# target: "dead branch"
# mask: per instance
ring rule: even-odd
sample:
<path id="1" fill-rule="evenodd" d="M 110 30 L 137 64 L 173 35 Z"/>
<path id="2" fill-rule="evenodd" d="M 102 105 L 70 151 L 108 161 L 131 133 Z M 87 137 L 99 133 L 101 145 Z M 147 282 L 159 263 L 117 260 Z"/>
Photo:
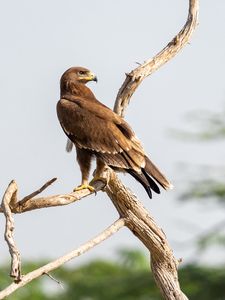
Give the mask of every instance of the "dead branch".
<path id="1" fill-rule="evenodd" d="M 125 220 L 121 218 L 120 218 L 110 226 L 101 233 L 78 248 L 61 257 L 25 275 L 21 277 L 21 278 L 20 282 L 16 283 L 15 282 L 10 285 L 6 288 L 0 292 L 0 299 L 3 299 L 8 296 L 21 287 L 22 287 L 27 284 L 33 280 L 54 270 L 61 266 L 72 259 L 81 255 L 93 248 L 100 243 L 111 236 L 124 226 L 125 222 Z"/>
<path id="2" fill-rule="evenodd" d="M 152 217 L 133 193 L 127 189 L 112 170 L 109 170 L 109 180 L 106 189 L 107 195 L 110 197 L 120 216 L 126 220 L 126 225 L 133 233 L 147 248 L 150 252 L 151 258 L 151 266 L 155 280 L 160 289 L 165 300 L 184 300 L 188 299 L 180 289 L 177 272 L 178 262 L 175 258 L 164 233 L 157 225 Z"/>
<path id="3" fill-rule="evenodd" d="M 17 186 L 16 184 L 13 180 L 9 185 L 3 197 L 2 203 L 1 206 L 6 219 L 5 232 L 4 236 L 9 248 L 9 250 L 11 257 L 11 267 L 10 276 L 14 278 L 15 278 L 16 282 L 20 280 L 21 272 L 21 263 L 20 254 L 13 237 L 14 225 L 14 218 L 13 218 L 10 206 L 14 204 L 17 191 Z"/>
<path id="4" fill-rule="evenodd" d="M 25 197 L 20 201 L 20 205 L 22 206 L 29 200 L 39 194 L 43 191 L 54 182 L 58 179 L 56 178 L 54 178 L 52 179 L 47 182 L 40 188 L 32 193 Z"/>
<path id="5" fill-rule="evenodd" d="M 105 181 L 108 183 L 105 189 L 117 210 L 121 218 L 98 236 L 79 248 L 48 264 L 23 276 L 19 283 L 13 283 L 0 293 L 0 299 L 4 298 L 34 279 L 57 268 L 69 260 L 82 254 L 110 236 L 125 225 L 137 236 L 148 249 L 151 255 L 151 265 L 155 280 L 161 291 L 165 300 L 186 300 L 187 298 L 180 289 L 177 272 L 177 262 L 168 243 L 165 235 L 145 209 L 137 199 L 122 183 L 113 171 L 107 168 L 102 175 L 104 181 L 95 183 L 95 189 L 100 191 L 105 185 Z M 198 0 L 189 0 L 189 12 L 187 21 L 183 28 L 167 46 L 152 59 L 147 61 L 129 73 L 119 91 L 114 108 L 115 112 L 124 117 L 125 110 L 129 102 L 131 97 L 137 88 L 144 79 L 177 54 L 189 40 L 192 33 L 197 24 L 198 12 Z M 90 194 L 90 190 L 85 190 L 65 195 L 59 195 L 33 199 L 40 191 L 34 192 L 20 201 L 17 200 L 17 185 L 12 181 L 12 189 L 14 192 L 3 198 L 1 213 L 4 212 L 6 217 L 6 223 L 14 213 L 20 213 L 34 209 L 64 205 L 74 202 Z M 9 245 L 10 248 L 15 243 L 11 234 Z M 12 232 L 13 224 L 9 222 L 7 226 Z M 7 203 L 3 202 L 7 197 Z M 46 183 L 45 188 L 50 184 Z"/>
<path id="6" fill-rule="evenodd" d="M 51 274 L 47 273 L 43 273 L 43 275 L 45 275 L 51 279 L 51 280 L 55 282 L 63 289 L 64 289 L 64 288 L 61 282 L 52 276 Z"/>
<path id="7" fill-rule="evenodd" d="M 189 11 L 187 20 L 184 26 L 180 32 L 168 43 L 168 45 L 155 56 L 139 66 L 126 75 L 126 78 L 119 91 L 117 95 L 114 107 L 114 111 L 121 116 L 124 117 L 126 109 L 130 101 L 131 97 L 143 80 L 157 70 L 176 55 L 188 42 L 197 24 L 198 20 L 198 12 L 199 0 L 189 0 Z"/>
<path id="8" fill-rule="evenodd" d="M 91 190 L 86 189 L 79 191 L 73 192 L 69 194 L 62 194 L 50 196 L 46 197 L 34 198 L 33 197 L 41 192 L 56 180 L 56 177 L 46 183 L 38 190 L 25 197 L 21 200 L 18 200 L 17 195 L 18 188 L 16 182 L 14 181 L 11 182 L 6 191 L 7 194 L 11 189 L 15 191 L 15 193 L 11 193 L 10 208 L 12 213 L 22 213 L 33 210 L 38 209 L 59 206 L 67 205 L 77 201 L 93 193 L 89 191 Z M 101 181 L 96 181 L 92 184 L 95 189 L 95 193 L 103 189 L 105 185 L 105 183 Z M 3 207 L 0 207 L 0 213 L 4 212 Z"/>
<path id="9" fill-rule="evenodd" d="M 18 186 L 14 180 L 11 181 L 3 197 L 1 205 L 0 212 L 4 213 L 6 219 L 5 230 L 5 239 L 8 245 L 11 258 L 11 267 L 10 276 L 14 278 L 16 283 L 19 283 L 21 280 L 21 262 L 20 253 L 17 247 L 13 236 L 14 226 L 14 222 L 13 213 L 20 213 L 36 209 L 44 208 L 48 207 L 57 206 L 67 205 L 73 202 L 77 201 L 91 193 L 88 189 L 64 195 L 59 195 L 47 197 L 37 198 L 32 198 L 40 193 L 54 182 L 57 178 L 54 178 L 44 184 L 41 188 L 27 196 L 22 199 L 23 200 L 18 201 L 17 197 L 18 191 Z M 96 192 L 102 189 L 105 185 L 102 181 L 97 181 L 93 183 Z"/>

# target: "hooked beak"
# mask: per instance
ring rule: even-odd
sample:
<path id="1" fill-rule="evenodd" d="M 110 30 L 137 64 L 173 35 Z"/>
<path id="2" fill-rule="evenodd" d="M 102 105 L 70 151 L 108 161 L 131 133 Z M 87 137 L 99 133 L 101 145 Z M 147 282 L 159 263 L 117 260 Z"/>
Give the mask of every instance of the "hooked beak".
<path id="1" fill-rule="evenodd" d="M 84 76 L 80 77 L 80 80 L 86 83 L 90 81 L 95 81 L 97 83 L 98 80 L 97 79 L 96 75 L 94 73 L 90 72 L 88 72 L 86 76 L 82 77 Z"/>
<path id="2" fill-rule="evenodd" d="M 98 79 L 97 81 L 97 77 L 94 73 L 90 72 L 88 77 L 88 81 L 95 81 L 97 84 Z"/>
<path id="3" fill-rule="evenodd" d="M 95 78 L 91 79 L 97 83 L 98 81 L 97 76 L 95 76 L 93 77 Z"/>

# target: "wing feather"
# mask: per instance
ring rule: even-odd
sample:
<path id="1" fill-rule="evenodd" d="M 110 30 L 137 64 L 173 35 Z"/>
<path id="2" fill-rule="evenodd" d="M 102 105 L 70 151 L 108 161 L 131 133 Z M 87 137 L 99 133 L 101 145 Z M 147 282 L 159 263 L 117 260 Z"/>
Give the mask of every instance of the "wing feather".
<path id="1" fill-rule="evenodd" d="M 61 99 L 57 105 L 57 114 L 63 129 L 69 138 L 77 147 L 91 150 L 99 157 L 100 157 L 109 165 L 122 168 L 131 168 L 139 172 L 145 165 L 145 153 L 140 143 L 135 136 L 131 128 L 125 121 L 104 105 L 100 105 L 97 100 L 93 102 L 89 100 L 78 98 L 71 99 Z"/>

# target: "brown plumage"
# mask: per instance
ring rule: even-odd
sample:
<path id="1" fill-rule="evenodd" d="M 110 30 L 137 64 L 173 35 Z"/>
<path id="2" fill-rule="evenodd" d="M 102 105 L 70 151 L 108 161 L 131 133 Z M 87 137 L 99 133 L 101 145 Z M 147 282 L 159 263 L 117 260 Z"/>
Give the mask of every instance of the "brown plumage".
<path id="1" fill-rule="evenodd" d="M 99 175 L 103 167 L 107 165 L 118 171 L 124 171 L 128 173 L 141 183 L 147 192 L 150 198 L 152 197 L 151 189 L 156 193 L 160 193 L 157 183 L 165 189 L 173 187 L 166 178 L 150 160 L 147 156 L 141 144 L 126 121 L 106 106 L 98 101 L 90 89 L 85 84 L 89 81 L 97 81 L 96 76 L 87 69 L 80 67 L 73 67 L 68 70 L 62 75 L 60 83 L 61 93 L 61 98 L 57 105 L 57 114 L 61 125 L 65 133 L 74 144 L 77 151 L 77 158 L 82 174 L 82 186 L 77 189 L 88 188 L 92 189 L 88 184 L 88 180 L 91 163 L 91 159 L 95 156 L 97 163 L 97 168 L 95 177 Z"/>

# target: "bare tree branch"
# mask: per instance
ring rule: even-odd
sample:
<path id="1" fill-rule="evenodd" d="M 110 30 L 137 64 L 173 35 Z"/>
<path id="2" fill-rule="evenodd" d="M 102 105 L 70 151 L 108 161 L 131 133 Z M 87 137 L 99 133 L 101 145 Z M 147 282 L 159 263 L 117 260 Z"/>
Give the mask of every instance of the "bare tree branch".
<path id="1" fill-rule="evenodd" d="M 120 218 L 110 226 L 101 233 L 94 238 L 89 241 L 78 248 L 59 258 L 25 275 L 21 278 L 20 282 L 16 283 L 15 282 L 10 285 L 6 288 L 0 292 L 0 299 L 3 299 L 11 294 L 16 290 L 32 281 L 33 280 L 39 277 L 56 269 L 70 260 L 74 258 L 83 254 L 114 234 L 115 233 L 124 226 L 125 222 L 125 220 L 121 218 Z"/>
<path id="2" fill-rule="evenodd" d="M 73 192 L 69 194 L 63 194 L 37 198 L 31 198 L 41 192 L 54 181 L 57 180 L 54 178 L 46 183 L 38 190 L 25 197 L 19 201 L 17 198 L 17 185 L 15 181 L 12 181 L 6 191 L 6 194 L 9 188 L 15 190 L 15 193 L 11 194 L 10 208 L 12 213 L 21 213 L 37 209 L 59 206 L 67 205 L 77 201 L 93 193 L 89 189 L 85 189 L 80 191 Z M 92 184 L 95 189 L 95 193 L 103 189 L 106 183 L 101 181 L 96 181 Z M 3 207 L 0 207 L 0 213 L 4 212 Z"/>
<path id="3" fill-rule="evenodd" d="M 45 275 L 49 277 L 49 278 L 55 282 L 63 289 L 64 289 L 64 288 L 61 282 L 52 276 L 51 274 L 47 273 L 43 273 L 43 275 Z"/>
<path id="4" fill-rule="evenodd" d="M 20 205 L 22 206 L 29 200 L 39 194 L 43 191 L 54 182 L 58 179 L 56 178 L 54 178 L 52 179 L 47 182 L 40 188 L 36 191 L 35 191 L 29 195 L 25 197 L 20 201 Z"/>
<path id="5" fill-rule="evenodd" d="M 155 56 L 139 66 L 126 75 L 126 79 L 119 90 L 115 103 L 114 107 L 114 111 L 121 116 L 124 117 L 126 109 L 130 101 L 131 97 L 143 80 L 157 70 L 176 55 L 188 42 L 197 24 L 198 20 L 198 7 L 199 5 L 198 0 L 189 0 L 189 11 L 187 20 L 184 26 L 181 31 L 177 34 L 169 44 Z"/>
<path id="6" fill-rule="evenodd" d="M 17 247 L 13 236 L 14 226 L 14 219 L 12 213 L 20 213 L 32 210 L 37 209 L 55 206 L 67 205 L 73 202 L 77 201 L 91 193 L 88 189 L 64 195 L 59 195 L 47 197 L 39 198 L 31 198 L 40 193 L 56 180 L 54 177 L 53 179 L 45 183 L 41 188 L 36 191 L 25 197 L 19 202 L 17 198 L 18 186 L 14 180 L 11 181 L 4 195 L 2 200 L 0 212 L 4 213 L 6 219 L 5 230 L 5 239 L 8 245 L 11 258 L 11 267 L 10 276 L 14 278 L 16 283 L 21 280 L 21 262 L 20 253 Z M 97 181 L 92 183 L 96 191 L 99 191 L 104 187 L 105 183 Z"/>
<path id="7" fill-rule="evenodd" d="M 157 225 L 148 212 L 134 194 L 125 187 L 112 170 L 109 170 L 109 180 L 106 189 L 107 194 L 110 198 L 118 211 L 120 216 L 126 220 L 126 225 L 133 233 L 147 248 L 150 252 L 151 258 L 151 265 L 154 277 L 165 299 L 170 300 L 186 300 L 187 298 L 180 289 L 177 271 L 178 262 L 175 258 L 164 233 Z"/>
<path id="8" fill-rule="evenodd" d="M 13 283 L 0 293 L 0 299 L 2 299 L 34 279 L 57 268 L 69 260 L 77 256 L 82 254 L 113 234 L 125 225 L 137 236 L 148 249 L 151 255 L 151 265 L 155 280 L 161 291 L 165 300 L 186 300 L 187 298 L 181 291 L 178 280 L 177 268 L 178 262 L 174 257 L 165 235 L 135 196 L 126 188 L 111 169 L 107 168 L 102 176 L 103 182 L 98 181 L 93 184 L 96 190 L 102 189 L 105 185 L 105 181 L 108 183 L 105 190 L 118 211 L 121 218 L 98 236 L 79 248 L 52 262 L 22 277 L 20 283 Z M 137 88 L 144 79 L 177 54 L 188 41 L 197 23 L 198 13 L 198 0 L 189 0 L 189 12 L 187 22 L 183 28 L 167 46 L 152 59 L 147 61 L 129 73 L 119 91 L 114 108 L 115 112 L 124 117 L 125 110 L 129 102 L 131 97 Z M 55 206 L 65 205 L 76 201 L 90 194 L 90 190 L 85 190 L 65 195 L 59 195 L 42 198 L 32 198 L 50 184 L 47 183 L 39 190 L 31 194 L 20 201 L 17 201 L 17 187 L 15 182 L 11 182 L 10 193 L 8 189 L 2 200 L 6 199 L 2 206 L 1 212 L 5 213 L 8 228 L 13 228 L 12 213 L 20 213 L 34 209 Z M 9 241 L 9 247 L 15 244 L 12 235 L 12 229 Z"/>
<path id="9" fill-rule="evenodd" d="M 3 199 L 1 205 L 2 208 L 6 219 L 5 232 L 4 236 L 9 248 L 9 250 L 11 257 L 11 269 L 10 276 L 14 278 L 15 278 L 16 281 L 19 281 L 21 277 L 21 263 L 20 254 L 13 237 L 14 225 L 14 219 L 12 213 L 11 214 L 10 204 L 14 204 L 15 200 L 15 195 L 17 191 L 17 186 L 16 184 L 13 180 L 9 185 L 3 197 Z"/>

